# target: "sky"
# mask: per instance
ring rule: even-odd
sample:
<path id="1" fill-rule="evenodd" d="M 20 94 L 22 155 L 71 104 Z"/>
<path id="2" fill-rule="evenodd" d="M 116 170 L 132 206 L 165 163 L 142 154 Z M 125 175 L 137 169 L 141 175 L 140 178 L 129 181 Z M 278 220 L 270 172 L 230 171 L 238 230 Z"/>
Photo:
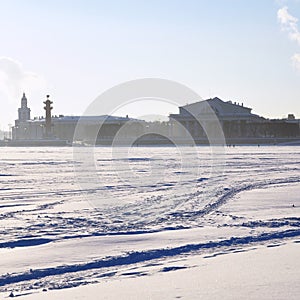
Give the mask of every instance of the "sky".
<path id="1" fill-rule="evenodd" d="M 271 118 L 281 118 L 292 112 L 300 119 L 300 20 L 300 0 L 253 0 L 249 1 L 227 0 L 117 0 L 106 1 L 98 0 L 25 0 L 0 0 L 0 129 L 4 129 L 17 118 L 17 112 L 23 92 L 27 94 L 28 104 L 32 111 L 32 117 L 44 115 L 43 104 L 47 94 L 51 96 L 54 108 L 52 114 L 81 115 L 92 101 L 105 91 L 120 83 L 141 78 L 161 78 L 175 81 L 190 87 L 204 99 L 216 96 L 226 101 L 233 100 L 253 108 L 254 113 Z M 167 115 L 178 111 L 176 107 L 165 106 L 157 105 L 126 107 L 116 113 L 123 115 L 128 114 L 133 117 L 149 114 Z M 195 99 L 185 99 L 186 103 L 191 103 Z"/>

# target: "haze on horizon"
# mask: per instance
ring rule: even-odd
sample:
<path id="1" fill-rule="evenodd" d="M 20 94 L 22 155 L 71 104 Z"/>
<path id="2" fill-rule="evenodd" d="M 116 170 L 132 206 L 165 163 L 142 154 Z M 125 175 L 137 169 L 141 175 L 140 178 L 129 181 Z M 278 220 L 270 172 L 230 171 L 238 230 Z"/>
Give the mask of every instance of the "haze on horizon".
<path id="1" fill-rule="evenodd" d="M 7 124 L 15 121 L 23 92 L 27 92 L 28 104 L 32 110 L 32 116 L 44 115 L 42 102 L 49 93 L 54 103 L 54 114 L 67 114 L 80 115 L 97 96 L 106 90 L 123 82 L 139 78 L 153 77 L 173 80 L 186 85 L 194 90 L 204 99 L 217 96 L 226 101 L 230 100 L 239 102 L 253 108 L 253 112 L 266 117 L 279 118 L 286 117 L 288 113 L 293 113 L 300 119 L 300 22 L 300 0 L 261 1 L 257 0 L 245 2 L 216 0 L 204 1 L 189 0 L 183 2 L 178 0 L 152 1 L 125 0 L 103 1 L 90 0 L 40 1 L 34 0 L 22 1 L 14 0 L 8 1 L 0 0 L 0 33 L 1 39 L 0 62 L 0 99 L 2 108 L 0 114 L 0 129 L 7 128 Z M 133 107 L 123 108 L 120 113 L 135 117 L 147 114 L 167 115 L 176 111 L 176 107 L 150 105 L 145 107 Z M 194 99 L 186 99 L 187 104 Z"/>

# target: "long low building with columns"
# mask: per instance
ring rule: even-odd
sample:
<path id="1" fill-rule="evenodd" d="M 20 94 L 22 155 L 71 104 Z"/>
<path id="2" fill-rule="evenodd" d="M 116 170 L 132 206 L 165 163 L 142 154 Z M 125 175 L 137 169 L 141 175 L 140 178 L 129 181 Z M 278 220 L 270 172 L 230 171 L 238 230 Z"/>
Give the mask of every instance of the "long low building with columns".
<path id="1" fill-rule="evenodd" d="M 216 97 L 215 98 L 188 104 L 179 108 L 179 114 L 172 114 L 169 116 L 171 127 L 171 135 L 177 137 L 191 136 L 196 142 L 207 141 L 209 134 L 214 136 L 214 129 L 219 127 L 224 135 L 226 141 L 234 141 L 237 143 L 244 140 L 245 142 L 257 139 L 294 138 L 296 138 L 300 136 L 299 123 L 295 120 L 293 115 L 289 115 L 290 118 L 278 120 L 270 120 L 252 113 L 252 109 L 248 107 L 244 106 L 244 104 L 230 101 L 226 102 Z"/>

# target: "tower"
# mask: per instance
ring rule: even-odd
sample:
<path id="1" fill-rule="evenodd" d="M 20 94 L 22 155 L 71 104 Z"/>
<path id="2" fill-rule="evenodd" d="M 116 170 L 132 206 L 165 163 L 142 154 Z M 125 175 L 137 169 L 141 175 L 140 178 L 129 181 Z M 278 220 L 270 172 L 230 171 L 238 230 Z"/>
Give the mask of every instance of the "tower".
<path id="1" fill-rule="evenodd" d="M 45 106 L 44 108 L 46 112 L 45 123 L 45 136 L 46 138 L 51 137 L 52 128 L 51 119 L 51 110 L 54 108 L 51 105 L 54 103 L 48 98 L 51 96 L 47 95 L 47 100 L 44 102 Z"/>
<path id="2" fill-rule="evenodd" d="M 18 110 L 18 118 L 19 122 L 24 122 L 28 120 L 30 120 L 30 108 L 27 107 L 27 99 L 25 95 L 25 93 L 23 93 L 23 96 L 21 100 L 21 106 Z"/>

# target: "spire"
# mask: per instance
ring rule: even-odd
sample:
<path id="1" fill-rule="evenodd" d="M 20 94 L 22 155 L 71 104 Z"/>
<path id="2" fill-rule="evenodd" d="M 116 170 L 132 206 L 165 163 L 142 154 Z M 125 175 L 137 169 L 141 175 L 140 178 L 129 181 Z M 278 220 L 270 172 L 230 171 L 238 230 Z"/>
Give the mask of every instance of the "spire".
<path id="1" fill-rule="evenodd" d="M 21 100 L 21 108 L 27 108 L 27 99 L 24 92 L 23 91 L 23 96 Z"/>
<path id="2" fill-rule="evenodd" d="M 28 108 L 27 103 L 27 99 L 25 93 L 24 91 L 21 100 L 21 106 L 18 110 L 19 117 L 19 121 L 25 121 L 30 120 L 30 108 Z"/>

